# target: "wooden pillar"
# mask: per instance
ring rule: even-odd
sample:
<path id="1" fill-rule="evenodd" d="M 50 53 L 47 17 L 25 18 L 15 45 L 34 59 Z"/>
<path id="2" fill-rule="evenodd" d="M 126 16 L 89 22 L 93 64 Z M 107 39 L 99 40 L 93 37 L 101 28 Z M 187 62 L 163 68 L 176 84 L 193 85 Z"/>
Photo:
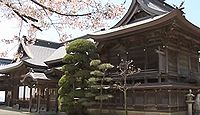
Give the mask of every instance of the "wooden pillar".
<path id="1" fill-rule="evenodd" d="M 156 92 L 154 92 L 155 94 L 155 107 L 159 106 L 158 105 L 158 98 L 157 100 L 158 96 L 158 92 L 156 88 L 154 91 Z"/>
<path id="2" fill-rule="evenodd" d="M 133 91 L 132 95 L 133 93 L 132 98 L 132 103 L 134 109 L 135 107 L 135 100 L 136 96 L 134 95 L 136 95 L 136 91 L 134 89 Z"/>
<path id="3" fill-rule="evenodd" d="M 192 69 L 191 64 L 191 55 L 193 55 L 189 53 L 188 58 L 188 62 L 189 68 L 188 66 L 189 71 L 188 69 L 189 73 L 188 74 L 190 78 L 191 76 Z M 191 51 L 192 51 L 192 50 L 191 49 Z"/>
<path id="4" fill-rule="evenodd" d="M 146 45 L 144 49 L 145 57 L 144 69 L 145 71 L 148 67 L 148 61 L 147 52 L 147 48 Z"/>
<path id="5" fill-rule="evenodd" d="M 147 103 L 147 96 L 146 96 L 147 95 L 147 92 L 144 90 L 143 94 L 145 95 L 143 97 L 144 98 L 144 108 Z M 144 109 L 145 109 L 145 108 Z"/>
<path id="6" fill-rule="evenodd" d="M 7 99 L 8 101 L 7 97 L 8 99 L 7 93 L 8 95 L 8 91 L 6 89 L 5 92 L 5 105 L 7 105 Z"/>
<path id="7" fill-rule="evenodd" d="M 177 106 L 178 106 L 177 110 L 179 111 L 180 110 L 179 99 L 179 91 L 178 89 L 176 93 L 177 99 Z"/>
<path id="8" fill-rule="evenodd" d="M 12 90 L 13 90 L 12 93 L 12 101 L 11 105 L 12 107 L 15 103 L 16 105 L 16 101 L 19 97 L 19 86 L 15 85 L 17 86 L 14 86 Z"/>
<path id="9" fill-rule="evenodd" d="M 50 105 L 50 101 L 49 88 L 47 88 L 46 93 L 47 100 L 46 105 L 46 111 L 49 111 Z"/>
<path id="10" fill-rule="evenodd" d="M 41 100 L 40 92 L 41 94 L 40 88 L 37 88 L 38 92 L 37 90 L 37 112 L 40 113 L 40 100 L 41 102 L 40 98 Z"/>
<path id="11" fill-rule="evenodd" d="M 200 68 L 199 57 L 198 58 L 198 70 L 196 71 L 200 72 Z M 199 56 L 199 53 L 198 54 Z"/>
<path id="12" fill-rule="evenodd" d="M 158 68 L 159 74 L 161 74 L 162 64 L 163 66 L 162 62 L 162 60 L 161 56 L 162 58 L 160 51 L 161 49 L 159 45 L 158 47 L 158 62 L 159 60 L 158 64 Z"/>
<path id="13" fill-rule="evenodd" d="M 180 64 L 179 59 L 180 61 L 179 57 L 180 59 L 180 50 L 178 50 L 177 55 L 177 72 L 178 76 L 177 77 L 177 81 L 180 81 L 180 76 L 179 78 L 180 72 Z"/>
<path id="14" fill-rule="evenodd" d="M 168 55 L 168 51 L 167 47 L 169 46 L 165 46 L 165 56 L 166 54 L 165 62 L 166 66 L 165 70 L 166 68 L 165 72 L 168 74 L 169 73 L 169 69 L 168 66 L 169 68 Z M 165 79 L 168 83 L 169 82 L 168 75 Z"/>
<path id="15" fill-rule="evenodd" d="M 171 90 L 168 90 L 168 107 L 172 106 L 171 105 Z M 171 111 L 171 108 L 168 109 Z"/>
<path id="16" fill-rule="evenodd" d="M 30 89 L 30 93 L 29 106 L 29 112 L 31 112 L 32 106 L 32 86 Z"/>
<path id="17" fill-rule="evenodd" d="M 56 102 L 55 100 L 56 106 L 56 112 L 58 112 L 59 111 L 58 106 L 58 98 L 59 96 L 57 92 L 56 95 Z M 58 89 L 55 91 L 58 92 Z"/>
<path id="18" fill-rule="evenodd" d="M 23 93 L 23 100 L 25 100 L 26 87 L 24 84 L 24 87 L 23 90 L 24 88 Z"/>
<path id="19" fill-rule="evenodd" d="M 165 63 L 166 61 L 166 73 L 168 73 L 169 69 L 168 68 L 169 64 L 168 63 L 168 50 L 166 45 L 165 48 L 165 52 L 166 58 Z"/>

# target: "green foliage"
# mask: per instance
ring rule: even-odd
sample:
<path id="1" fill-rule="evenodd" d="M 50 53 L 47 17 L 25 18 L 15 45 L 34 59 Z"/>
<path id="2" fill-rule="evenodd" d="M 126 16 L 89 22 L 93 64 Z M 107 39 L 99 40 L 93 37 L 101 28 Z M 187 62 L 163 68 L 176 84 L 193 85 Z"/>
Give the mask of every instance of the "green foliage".
<path id="1" fill-rule="evenodd" d="M 79 40 L 75 40 L 70 43 L 66 49 L 66 51 L 68 54 L 73 53 L 77 54 L 75 53 L 80 53 L 90 55 L 97 54 L 96 51 L 97 51 L 96 48 L 95 44 L 92 42 L 88 40 L 82 39 L 77 39 Z"/>
<path id="2" fill-rule="evenodd" d="M 113 97 L 113 96 L 108 94 L 106 95 L 100 95 L 95 97 L 95 100 L 107 100 Z"/>
<path id="3" fill-rule="evenodd" d="M 110 69 L 112 69 L 114 66 L 109 63 L 103 63 L 105 64 L 101 64 L 98 66 L 99 70 L 103 70 L 104 71 Z"/>
<path id="4" fill-rule="evenodd" d="M 95 59 L 97 60 L 93 60 L 90 62 L 90 66 L 95 66 L 95 67 L 99 65 L 100 63 L 101 65 L 101 60 L 99 60 Z"/>
<path id="5" fill-rule="evenodd" d="M 69 43 L 66 49 L 67 54 L 64 56 L 63 61 L 65 64 L 62 68 L 63 72 L 64 70 L 65 75 L 62 76 L 58 83 L 59 87 L 58 94 L 59 92 L 59 99 L 58 97 L 59 105 L 59 110 L 65 112 L 69 115 L 77 115 L 81 113 L 81 115 L 87 114 L 86 109 L 87 111 L 87 106 L 91 104 L 91 100 L 90 100 L 94 94 L 91 92 L 90 94 L 89 88 L 90 82 L 89 84 L 89 79 L 91 76 L 90 71 L 91 73 L 92 68 L 90 65 L 90 61 L 94 59 L 98 58 L 98 54 L 96 52 L 97 50 L 95 45 L 93 42 L 83 39 L 79 39 L 73 41 Z"/>
<path id="6" fill-rule="evenodd" d="M 97 76 L 104 76 L 104 73 L 98 70 L 96 70 L 89 73 L 92 75 Z"/>
<path id="7" fill-rule="evenodd" d="M 100 100 L 100 111 L 101 115 L 102 115 L 102 106 L 103 100 L 108 100 L 106 99 L 112 98 L 112 95 L 108 94 L 106 94 L 105 90 L 109 90 L 110 88 L 110 86 L 109 85 L 105 85 L 104 82 L 107 81 L 105 82 L 109 82 L 113 79 L 111 78 L 106 76 L 106 71 L 109 69 L 113 68 L 114 66 L 109 63 L 101 63 L 101 61 L 99 60 L 92 60 L 89 65 L 93 67 L 97 69 L 89 73 L 94 76 L 93 77 L 89 79 L 90 84 L 92 85 L 91 87 L 97 90 L 98 90 L 98 91 L 95 96 L 95 100 Z"/>

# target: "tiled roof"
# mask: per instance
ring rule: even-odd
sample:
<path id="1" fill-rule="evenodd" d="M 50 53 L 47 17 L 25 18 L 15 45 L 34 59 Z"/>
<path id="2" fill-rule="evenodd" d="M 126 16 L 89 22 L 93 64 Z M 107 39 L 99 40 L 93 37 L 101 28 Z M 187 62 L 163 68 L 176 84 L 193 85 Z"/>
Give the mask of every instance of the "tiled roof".
<path id="1" fill-rule="evenodd" d="M 32 55 L 32 57 L 24 60 L 26 62 L 33 65 L 42 66 L 47 66 L 44 62 L 44 60 L 48 58 L 56 49 L 47 47 L 34 45 L 30 45 L 29 47 L 28 45 L 28 48 L 30 51 Z"/>
<path id="2" fill-rule="evenodd" d="M 64 57 L 66 53 L 65 46 L 61 46 L 63 47 L 58 48 L 54 53 L 45 60 L 45 64 L 46 63 L 53 61 L 58 61 L 56 60 L 61 61 L 63 57 Z"/>
<path id="3" fill-rule="evenodd" d="M 21 49 L 24 53 L 23 56 L 21 60 L 27 64 L 29 64 L 29 66 L 35 66 L 33 67 L 37 66 L 46 67 L 48 66 L 44 63 L 44 60 L 48 58 L 54 51 L 62 45 L 61 43 L 57 43 L 43 40 L 37 39 L 36 40 L 34 43 L 35 44 L 29 44 L 22 39 L 20 40 L 21 44 L 19 48 L 20 50 L 17 52 L 21 52 Z"/>

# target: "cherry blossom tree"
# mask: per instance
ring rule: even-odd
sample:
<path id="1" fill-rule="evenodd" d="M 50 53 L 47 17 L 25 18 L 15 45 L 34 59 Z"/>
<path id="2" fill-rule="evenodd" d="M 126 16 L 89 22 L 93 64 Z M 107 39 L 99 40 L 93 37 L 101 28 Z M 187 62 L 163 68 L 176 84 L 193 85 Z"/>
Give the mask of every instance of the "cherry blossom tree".
<path id="1" fill-rule="evenodd" d="M 10 44 L 15 40 L 19 40 L 18 38 L 23 36 L 21 33 L 22 28 L 27 28 L 27 36 L 26 34 L 28 40 L 36 40 L 36 31 L 42 31 L 47 30 L 51 28 L 55 28 L 54 29 L 58 35 L 61 42 L 65 41 L 66 39 L 70 37 L 70 34 L 66 32 L 66 28 L 78 28 L 82 30 L 91 29 L 100 29 L 106 26 L 105 20 L 115 19 L 121 17 L 125 10 L 124 4 L 126 3 L 126 0 L 117 1 L 115 0 L 0 0 L 0 17 L 1 15 L 0 21 L 3 19 L 12 19 L 14 18 L 18 20 L 19 28 L 19 34 L 9 40 L 3 38 L 0 42 L 5 42 L 3 43 Z M 6 52 L 4 54 L 2 51 L 2 56 L 5 56 Z"/>

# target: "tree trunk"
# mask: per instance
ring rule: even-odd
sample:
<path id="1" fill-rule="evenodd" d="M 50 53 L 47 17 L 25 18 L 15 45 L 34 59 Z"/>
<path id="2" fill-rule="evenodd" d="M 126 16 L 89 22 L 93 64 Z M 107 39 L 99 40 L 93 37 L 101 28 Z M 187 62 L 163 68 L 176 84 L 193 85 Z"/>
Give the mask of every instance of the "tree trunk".
<path id="1" fill-rule="evenodd" d="M 125 115 L 128 115 L 127 106 L 127 90 L 124 90 L 124 103 Z"/>
<path id="2" fill-rule="evenodd" d="M 124 92 L 123 90 L 124 94 L 124 103 L 125 115 L 128 115 L 127 106 L 127 85 L 126 78 L 127 80 L 127 75 L 125 73 L 124 78 Z"/>

